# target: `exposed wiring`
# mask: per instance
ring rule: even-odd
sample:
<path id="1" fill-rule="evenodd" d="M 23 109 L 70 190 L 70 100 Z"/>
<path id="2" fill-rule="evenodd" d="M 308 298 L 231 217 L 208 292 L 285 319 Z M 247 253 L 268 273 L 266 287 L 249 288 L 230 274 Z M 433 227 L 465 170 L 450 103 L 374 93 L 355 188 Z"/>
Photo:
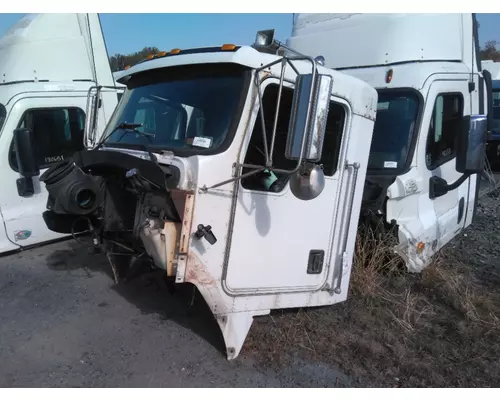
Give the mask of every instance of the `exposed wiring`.
<path id="1" fill-rule="evenodd" d="M 78 234 L 82 234 L 91 232 L 91 230 L 90 230 L 92 226 L 88 217 L 82 216 L 74 220 L 71 226 L 71 234 L 74 240 L 79 244 L 87 246 L 88 244 L 82 242 L 78 239 L 76 235 Z M 89 230 L 78 232 L 75 233 L 74 229 L 77 222 L 81 220 L 81 219 L 85 219 L 88 221 L 89 225 Z"/>
<path id="2" fill-rule="evenodd" d="M 7 240 L 13 244 L 13 245 L 17 246 L 20 250 L 24 250 L 24 247 L 18 244 L 11 240 L 8 234 L 7 227 L 3 213 L 0 208 L 0 213 L 4 227 L 6 235 Z"/>
<path id="3" fill-rule="evenodd" d="M 127 246 L 116 241 L 108 239 L 108 241 L 122 248 L 131 252 L 132 253 L 127 255 L 134 255 L 138 253 L 133 249 Z"/>
<path id="4" fill-rule="evenodd" d="M 78 239 L 77 235 L 82 234 L 89 233 L 93 234 L 93 243 L 92 248 L 98 247 L 98 238 L 94 235 L 95 231 L 91 222 L 90 218 L 85 216 L 81 216 L 74 220 L 71 226 L 71 234 L 74 240 L 81 245 L 88 246 L 88 243 L 85 243 Z M 142 257 L 146 253 L 139 253 L 135 250 L 121 243 L 114 240 L 108 239 L 108 242 L 112 243 L 117 246 L 129 251 L 129 253 L 125 253 L 109 252 L 111 254 L 123 256 L 134 256 L 138 258 Z M 76 223 L 83 219 L 87 220 L 89 228 L 90 229 L 82 231 L 78 232 L 75 232 L 75 227 Z"/>

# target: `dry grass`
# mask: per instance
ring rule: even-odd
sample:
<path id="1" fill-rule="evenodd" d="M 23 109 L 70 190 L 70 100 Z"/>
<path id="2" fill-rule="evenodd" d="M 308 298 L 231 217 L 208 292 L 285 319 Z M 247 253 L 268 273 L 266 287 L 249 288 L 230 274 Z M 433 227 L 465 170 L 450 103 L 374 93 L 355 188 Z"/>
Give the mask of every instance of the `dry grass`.
<path id="1" fill-rule="evenodd" d="M 500 373 L 500 299 L 496 292 L 485 290 L 484 283 L 452 252 L 445 252 L 421 274 L 410 274 L 403 271 L 401 260 L 393 253 L 391 236 L 379 237 L 367 232 L 358 239 L 348 302 L 330 307 L 273 312 L 271 318 L 257 319 L 245 347 L 245 353 L 252 353 L 267 364 L 278 368 L 295 357 L 332 364 L 358 379 L 360 385 L 393 386 L 494 386 Z"/>

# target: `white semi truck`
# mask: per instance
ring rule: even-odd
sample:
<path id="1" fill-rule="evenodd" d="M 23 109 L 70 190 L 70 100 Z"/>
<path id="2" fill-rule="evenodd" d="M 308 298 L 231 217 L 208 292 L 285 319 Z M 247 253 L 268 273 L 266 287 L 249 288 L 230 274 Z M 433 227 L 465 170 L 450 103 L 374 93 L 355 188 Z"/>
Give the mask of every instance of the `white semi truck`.
<path id="1" fill-rule="evenodd" d="M 378 91 L 377 114 L 368 164 L 363 200 L 363 219 L 371 221 L 373 225 L 394 232 L 399 243 L 396 250 L 404 259 L 409 270 L 419 272 L 428 264 L 435 253 L 472 222 L 478 198 L 479 174 L 464 174 L 456 168 L 457 157 L 461 150 L 460 132 L 465 117 L 477 114 L 488 115 L 488 130 L 491 130 L 491 74 L 480 69 L 477 23 L 474 14 L 295 14 L 292 34 L 287 43 L 293 49 L 308 55 L 321 54 L 325 60 L 325 66 L 365 81 Z"/>
<path id="2" fill-rule="evenodd" d="M 94 124 L 96 134 L 100 135 L 117 104 L 117 94 L 124 89 L 115 87 L 99 19 L 97 14 L 33 14 L 24 16 L 0 38 L 0 166 L 2 186 L 0 193 L 0 217 L 2 221 L 0 232 L 0 254 L 60 238 L 64 236 L 48 229 L 41 216 L 46 207 L 47 195 L 44 184 L 40 184 L 37 177 L 23 177 L 20 173 L 13 133 L 15 129 L 25 127 L 33 132 L 36 163 L 42 172 L 50 166 L 71 156 L 74 152 L 82 150 L 88 93 L 95 86 L 101 86 L 99 107 Z"/>

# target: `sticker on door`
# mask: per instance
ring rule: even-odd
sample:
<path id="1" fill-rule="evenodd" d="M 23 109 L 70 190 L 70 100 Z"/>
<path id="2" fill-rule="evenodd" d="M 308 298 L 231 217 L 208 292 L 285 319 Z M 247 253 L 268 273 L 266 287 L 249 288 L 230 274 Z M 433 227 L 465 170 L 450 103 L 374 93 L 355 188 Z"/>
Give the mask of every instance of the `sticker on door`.
<path id="1" fill-rule="evenodd" d="M 28 230 L 21 230 L 19 231 L 15 231 L 15 242 L 28 239 L 31 235 L 32 232 Z"/>

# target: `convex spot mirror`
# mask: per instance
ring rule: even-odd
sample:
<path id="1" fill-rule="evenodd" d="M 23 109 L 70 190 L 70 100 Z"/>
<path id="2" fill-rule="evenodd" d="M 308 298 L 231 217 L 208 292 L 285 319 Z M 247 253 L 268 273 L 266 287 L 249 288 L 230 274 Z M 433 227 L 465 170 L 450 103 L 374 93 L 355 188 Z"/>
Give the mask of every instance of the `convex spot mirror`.
<path id="1" fill-rule="evenodd" d="M 313 74 L 302 74 L 297 76 L 294 94 L 285 155 L 289 160 L 297 160 L 317 162 L 321 159 L 322 151 L 326 128 L 326 124 L 330 102 L 330 97 L 333 81 L 332 76 L 316 74 L 313 80 Z"/>
<path id="2" fill-rule="evenodd" d="M 325 178 L 324 173 L 320 166 L 308 163 L 304 163 L 298 171 L 290 176 L 290 188 L 295 197 L 301 200 L 312 200 L 319 196 L 323 191 L 325 184 Z"/>
<path id="3" fill-rule="evenodd" d="M 461 173 L 470 174 L 481 173 L 484 167 L 487 133 L 487 117 L 484 115 L 463 116 L 461 131 L 458 137 L 456 163 L 456 170 Z"/>

